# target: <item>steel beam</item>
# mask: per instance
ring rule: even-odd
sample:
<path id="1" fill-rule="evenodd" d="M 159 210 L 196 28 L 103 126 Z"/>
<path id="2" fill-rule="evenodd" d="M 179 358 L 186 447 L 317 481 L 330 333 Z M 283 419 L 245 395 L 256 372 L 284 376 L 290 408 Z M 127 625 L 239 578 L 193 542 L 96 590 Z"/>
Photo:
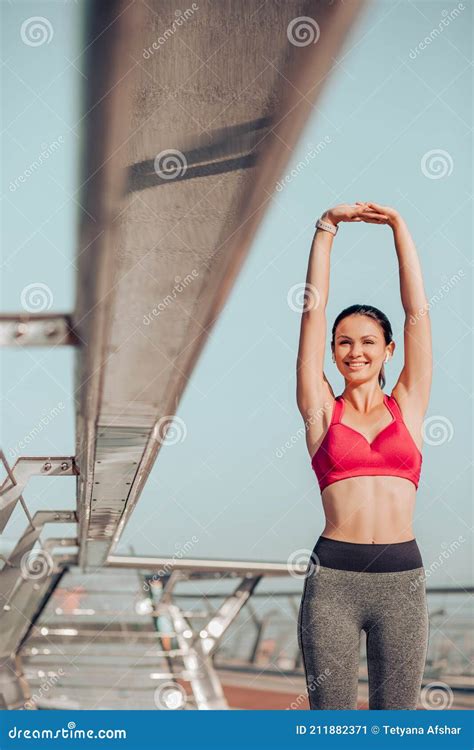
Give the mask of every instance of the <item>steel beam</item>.
<path id="1" fill-rule="evenodd" d="M 42 313 L 19 313 L 0 316 L 0 346 L 44 346 L 77 345 L 78 341 L 72 329 L 71 317 L 67 314 L 59 315 L 55 313 L 50 314 Z"/>
<path id="2" fill-rule="evenodd" d="M 110 555 L 104 567 L 109 568 L 116 568 L 165 571 L 185 571 L 190 578 L 193 574 L 209 578 L 211 574 L 218 576 L 239 577 L 244 575 L 287 576 L 292 573 L 303 575 L 308 565 L 302 564 L 289 564 L 255 561 L 225 560 L 197 558 L 178 559 L 174 558 L 158 557 L 115 555 Z"/>
<path id="3" fill-rule="evenodd" d="M 81 216 L 78 252 L 78 281 L 73 326 L 80 340 L 76 364 L 77 460 L 79 468 L 80 565 L 85 569 L 103 564 L 117 543 L 139 499 L 191 374 L 249 251 L 277 181 L 328 78 L 335 59 L 363 4 L 362 0 L 327 2 L 292 0 L 285 2 L 200 2 L 197 10 L 161 38 L 176 16 L 176 6 L 169 0 L 150 0 L 146 4 L 121 0 L 89 4 L 88 56 L 81 205 L 86 209 Z M 296 20 L 308 16 L 316 26 L 312 43 L 300 44 L 290 37 Z"/>
<path id="4" fill-rule="evenodd" d="M 78 475 L 73 457 L 20 457 L 11 468 L 4 454 L 0 450 L 0 460 L 3 464 L 7 475 L 0 486 L 0 534 L 3 532 L 19 500 L 22 503 L 26 514 L 28 514 L 22 495 L 23 491 L 33 476 L 71 476 Z"/>

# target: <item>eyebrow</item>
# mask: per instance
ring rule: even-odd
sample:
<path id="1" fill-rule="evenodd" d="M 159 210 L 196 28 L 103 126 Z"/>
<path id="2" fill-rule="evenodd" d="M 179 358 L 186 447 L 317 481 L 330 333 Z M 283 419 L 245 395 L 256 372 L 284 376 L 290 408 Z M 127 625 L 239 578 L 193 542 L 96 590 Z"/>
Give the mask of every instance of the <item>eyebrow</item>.
<path id="1" fill-rule="evenodd" d="M 377 338 L 377 334 L 364 334 L 366 335 L 362 335 L 361 338 L 366 338 L 370 337 Z M 352 340 L 350 336 L 344 334 L 340 334 L 336 337 L 339 338 L 346 338 Z"/>

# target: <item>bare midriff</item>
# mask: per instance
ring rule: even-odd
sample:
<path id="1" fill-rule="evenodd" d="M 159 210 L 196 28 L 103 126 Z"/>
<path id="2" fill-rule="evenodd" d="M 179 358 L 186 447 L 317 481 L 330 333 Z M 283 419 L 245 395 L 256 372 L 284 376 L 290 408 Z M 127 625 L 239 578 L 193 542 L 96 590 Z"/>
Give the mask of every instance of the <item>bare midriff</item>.
<path id="1" fill-rule="evenodd" d="M 322 493 L 322 500 L 326 523 L 321 535 L 332 539 L 349 542 L 367 544 L 388 544 L 412 540 L 415 537 L 412 524 L 416 497 L 416 486 L 408 480 L 400 477 L 384 476 L 364 476 L 344 479 L 327 486 Z"/>

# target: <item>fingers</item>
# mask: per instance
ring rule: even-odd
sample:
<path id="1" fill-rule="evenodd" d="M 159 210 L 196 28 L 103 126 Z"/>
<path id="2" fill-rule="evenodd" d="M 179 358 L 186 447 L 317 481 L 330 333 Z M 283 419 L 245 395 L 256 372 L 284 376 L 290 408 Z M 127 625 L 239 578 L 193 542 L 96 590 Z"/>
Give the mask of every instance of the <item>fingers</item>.
<path id="1" fill-rule="evenodd" d="M 379 211 L 383 212 L 385 207 L 379 204 L 372 202 L 356 202 L 356 205 L 363 206 L 367 207 L 368 210 L 373 209 L 371 210 Z"/>
<path id="2" fill-rule="evenodd" d="M 364 203 L 360 203 L 358 206 L 357 213 L 364 217 L 368 215 L 373 216 L 378 216 L 385 215 L 381 209 L 381 207 L 377 208 L 372 204 Z"/>
<path id="3" fill-rule="evenodd" d="M 385 214 L 368 210 L 361 213 L 361 218 L 364 219 L 380 219 L 387 220 L 388 218 L 389 217 Z"/>
<path id="4" fill-rule="evenodd" d="M 383 212 L 383 207 L 372 202 L 367 202 L 357 201 L 352 205 L 356 207 L 352 215 L 348 220 L 354 222 L 358 222 L 362 221 L 366 223 L 384 224 L 388 223 L 388 215 Z"/>
<path id="5" fill-rule="evenodd" d="M 369 214 L 364 215 L 361 217 L 362 221 L 369 223 L 386 223 L 388 222 L 388 218 L 386 215 L 382 214 L 375 214 L 371 213 Z"/>
<path id="6" fill-rule="evenodd" d="M 382 211 L 383 212 L 385 207 L 379 204 L 371 202 L 369 202 L 368 205 L 369 207 L 378 211 Z"/>
<path id="7" fill-rule="evenodd" d="M 379 224 L 385 224 L 389 223 L 387 219 L 379 216 L 375 217 L 355 217 L 349 221 L 354 222 L 359 222 Z"/>

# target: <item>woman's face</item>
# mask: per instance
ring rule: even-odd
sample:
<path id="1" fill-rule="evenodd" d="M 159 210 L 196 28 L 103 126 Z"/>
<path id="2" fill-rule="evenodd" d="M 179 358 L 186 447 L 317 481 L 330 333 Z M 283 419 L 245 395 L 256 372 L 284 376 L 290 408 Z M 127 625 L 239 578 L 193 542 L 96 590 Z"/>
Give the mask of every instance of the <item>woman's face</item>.
<path id="1" fill-rule="evenodd" d="M 337 368 L 347 381 L 359 383 L 368 381 L 374 378 L 377 380 L 387 353 L 391 356 L 395 346 L 393 340 L 389 345 L 385 344 L 383 330 L 379 323 L 372 318 L 362 314 L 353 314 L 343 319 L 338 325 L 335 332 L 334 352 Z"/>

